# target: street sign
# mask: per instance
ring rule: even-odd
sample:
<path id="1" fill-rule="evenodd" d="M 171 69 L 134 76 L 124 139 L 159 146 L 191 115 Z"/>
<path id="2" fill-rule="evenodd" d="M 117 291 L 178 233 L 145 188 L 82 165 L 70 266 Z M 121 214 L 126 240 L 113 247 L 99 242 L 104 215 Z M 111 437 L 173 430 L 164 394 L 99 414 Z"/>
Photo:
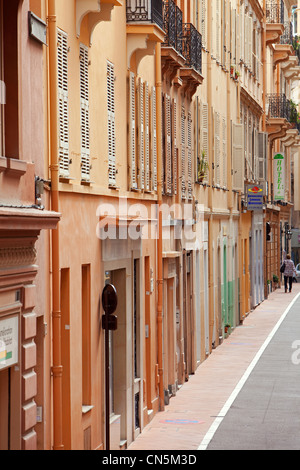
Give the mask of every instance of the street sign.
<path id="1" fill-rule="evenodd" d="M 252 211 L 258 210 L 262 210 L 263 208 L 263 196 L 264 194 L 262 185 L 248 185 L 247 190 L 247 207 L 249 211 L 254 210 Z"/>
<path id="2" fill-rule="evenodd" d="M 285 162 L 284 155 L 280 153 L 276 153 L 273 160 L 274 176 L 274 200 L 277 201 L 284 200 L 285 198 Z"/>

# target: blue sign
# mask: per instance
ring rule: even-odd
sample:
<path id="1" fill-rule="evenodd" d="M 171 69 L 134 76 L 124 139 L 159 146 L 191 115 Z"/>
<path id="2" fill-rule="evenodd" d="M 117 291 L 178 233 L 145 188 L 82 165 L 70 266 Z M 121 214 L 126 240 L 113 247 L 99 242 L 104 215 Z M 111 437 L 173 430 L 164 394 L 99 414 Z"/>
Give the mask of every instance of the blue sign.
<path id="1" fill-rule="evenodd" d="M 248 210 L 262 210 L 263 208 L 263 197 L 264 193 L 263 191 L 263 187 L 259 185 L 249 185 L 247 189 L 247 206 Z"/>

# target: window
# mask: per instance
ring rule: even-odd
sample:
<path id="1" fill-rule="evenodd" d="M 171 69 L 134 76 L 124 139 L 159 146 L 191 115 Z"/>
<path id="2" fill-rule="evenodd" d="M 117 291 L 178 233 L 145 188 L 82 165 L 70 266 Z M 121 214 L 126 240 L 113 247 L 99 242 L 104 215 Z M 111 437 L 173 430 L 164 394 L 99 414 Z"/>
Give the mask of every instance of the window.
<path id="1" fill-rule="evenodd" d="M 5 154 L 4 149 L 4 114 L 5 92 L 4 78 L 3 63 L 3 0 L 0 0 L 0 88 L 0 143 L 0 154 L 1 156 Z"/>
<path id="2" fill-rule="evenodd" d="M 130 189 L 137 189 L 137 181 L 136 158 L 136 135 L 135 124 L 136 120 L 135 115 L 135 101 L 136 103 L 135 94 L 135 75 L 130 71 L 129 82 L 129 144 L 130 174 Z"/>
<path id="3" fill-rule="evenodd" d="M 90 181 L 90 135 L 89 102 L 89 73 L 88 69 L 89 65 L 89 59 L 88 48 L 82 44 L 80 46 L 80 102 L 81 124 L 81 179 L 84 181 Z"/>
<path id="4" fill-rule="evenodd" d="M 58 30 L 58 90 L 59 112 L 59 173 L 61 177 L 69 177 L 69 114 L 68 91 L 68 38 L 66 34 L 60 30 Z"/>
<path id="5" fill-rule="evenodd" d="M 82 268 L 82 405 L 87 406 L 91 405 L 91 354 L 90 350 L 91 340 L 91 320 L 90 316 L 91 308 L 91 300 L 90 265 L 83 265 Z"/>
<path id="6" fill-rule="evenodd" d="M 115 133 L 115 84 L 114 65 L 108 61 L 107 64 L 107 99 L 108 121 L 108 168 L 109 182 L 109 186 L 116 187 L 116 149 L 115 142 L 116 138 Z"/>

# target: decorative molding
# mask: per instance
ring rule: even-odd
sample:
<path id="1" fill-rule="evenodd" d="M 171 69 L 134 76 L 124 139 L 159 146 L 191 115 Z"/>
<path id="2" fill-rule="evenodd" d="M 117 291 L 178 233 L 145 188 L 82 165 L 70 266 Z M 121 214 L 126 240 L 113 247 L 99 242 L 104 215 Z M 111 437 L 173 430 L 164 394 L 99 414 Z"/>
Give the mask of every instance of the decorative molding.
<path id="1" fill-rule="evenodd" d="M 7 267 L 26 266 L 35 264 L 37 256 L 36 250 L 34 246 L 23 246 L 21 247 L 10 247 L 0 248 L 0 269 L 7 268 Z"/>

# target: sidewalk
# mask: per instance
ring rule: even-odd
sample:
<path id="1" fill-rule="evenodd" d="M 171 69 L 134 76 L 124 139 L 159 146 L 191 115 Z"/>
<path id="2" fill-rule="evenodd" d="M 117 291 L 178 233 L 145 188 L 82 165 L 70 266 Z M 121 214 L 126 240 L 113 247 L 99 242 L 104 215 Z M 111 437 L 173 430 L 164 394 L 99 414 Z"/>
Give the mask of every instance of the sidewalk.
<path id="1" fill-rule="evenodd" d="M 273 293 L 246 318 L 241 326 L 237 327 L 233 332 L 209 357 L 197 370 L 170 401 L 164 412 L 158 413 L 133 443 L 129 446 L 128 450 L 192 450 L 205 449 L 218 426 L 224 413 L 226 413 L 234 399 L 238 394 L 256 362 L 260 358 L 256 355 L 261 352 L 277 324 L 292 302 L 300 292 L 300 284 L 294 284 L 292 293 L 285 294 L 283 288 L 279 289 Z"/>

